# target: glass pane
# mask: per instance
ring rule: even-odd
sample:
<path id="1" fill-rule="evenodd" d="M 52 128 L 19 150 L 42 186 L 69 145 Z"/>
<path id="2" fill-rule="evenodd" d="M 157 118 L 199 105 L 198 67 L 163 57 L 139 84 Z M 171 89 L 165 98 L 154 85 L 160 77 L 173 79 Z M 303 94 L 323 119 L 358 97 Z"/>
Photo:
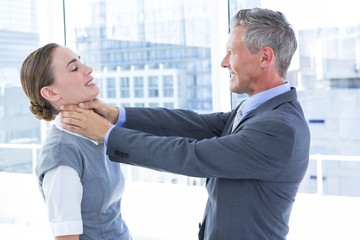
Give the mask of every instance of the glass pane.
<path id="1" fill-rule="evenodd" d="M 58 29 L 56 23 L 47 17 L 52 14 L 52 8 L 47 8 L 54 2 L 51 0 L 47 1 L 27 0 L 14 1 L 0 0 L 0 206 L 0 239 L 51 239 L 50 229 L 43 226 L 48 226 L 45 207 L 39 191 L 33 169 L 43 136 L 43 130 L 49 125 L 38 120 L 29 110 L 30 102 L 23 92 L 20 81 L 20 68 L 27 55 L 39 47 L 46 41 L 54 41 L 63 42 L 63 39 L 56 39 L 51 37 L 51 32 L 43 29 L 51 29 L 61 33 L 63 28 Z M 55 19 L 62 19 L 57 17 L 63 13 L 59 10 L 57 14 L 51 15 Z M 47 24 L 52 26 L 48 28 Z"/>
<path id="2" fill-rule="evenodd" d="M 0 144 L 10 144 L 8 145 L 3 145 L 0 150 L 4 152 L 0 157 L 0 166 L 7 166 L 5 167 L 0 167 L 0 171 L 22 172 L 31 173 L 33 168 L 31 154 L 21 150 L 14 155 L 6 155 L 7 148 L 23 148 L 20 144 L 41 144 L 43 130 L 50 126 L 44 122 L 39 121 L 29 110 L 30 102 L 24 93 L 21 86 L 20 79 L 20 69 L 22 63 L 29 54 L 43 44 L 44 41 L 53 41 L 64 42 L 56 36 L 48 37 L 52 33 L 41 30 L 48 29 L 46 24 L 51 25 L 51 29 L 55 31 L 58 27 L 55 22 L 47 18 L 52 14 L 52 10 L 42 11 L 51 5 L 56 6 L 52 1 L 47 1 L 25 0 L 12 2 L 0 0 L 0 102 Z M 57 14 L 51 15 L 56 18 L 63 13 L 59 10 Z"/>
<path id="3" fill-rule="evenodd" d="M 147 98 L 158 98 L 159 106 L 165 107 L 164 97 L 169 107 L 169 100 L 175 108 L 191 109 L 201 112 L 210 112 L 212 108 L 210 33 L 211 8 L 207 1 L 164 0 L 142 1 L 112 0 L 103 1 L 67 1 L 66 10 L 69 16 L 75 13 L 78 8 L 86 9 L 87 16 L 81 17 L 82 21 L 73 20 L 73 16 L 67 18 L 66 23 L 68 45 L 74 48 L 84 61 L 94 69 L 94 75 L 105 79 L 108 75 L 115 76 L 117 82 L 125 78 L 129 80 L 129 86 L 123 86 L 123 82 L 116 90 L 120 93 L 115 95 L 130 97 L 130 99 L 117 98 L 116 102 L 120 104 L 125 103 L 132 106 L 139 105 L 139 100 L 146 107 L 152 105 Z M 152 78 L 157 78 L 159 82 L 157 89 L 153 88 Z"/>
<path id="4" fill-rule="evenodd" d="M 0 59 L 0 143 L 40 143 L 40 122 L 29 112 L 29 101 L 23 92 L 19 78 L 19 73 L 22 62 L 29 53 L 39 46 L 40 42 L 40 37 L 38 33 L 38 29 L 36 13 L 37 6 L 34 1 L 23 1 L 10 4 L 8 1 L 0 1 Z M 25 164 L 31 164 L 31 161 L 27 163 Z"/>
<path id="5" fill-rule="evenodd" d="M 102 100 L 124 106 L 141 107 L 162 107 L 191 109 L 198 112 L 212 112 L 212 105 L 210 29 L 211 7 L 206 0 L 196 1 L 174 0 L 133 1 L 121 0 L 107 0 L 103 1 L 66 1 L 66 13 L 67 45 L 75 50 L 81 57 L 83 61 L 94 69 L 93 75 L 100 79 L 107 79 L 107 85 L 102 87 Z M 144 169 L 126 166 L 125 174 L 135 180 L 177 183 L 192 181 L 182 176 L 170 175 L 164 178 L 166 174 L 153 171 L 149 171 L 155 176 L 151 177 Z M 80 22 L 77 17 L 79 7 L 84 10 Z M 115 79 L 113 83 L 109 84 L 109 79 Z"/>
<path id="6" fill-rule="evenodd" d="M 111 76 L 116 82 L 113 96 L 120 96 L 115 99 L 111 99 L 103 93 L 100 97 L 105 101 L 128 107 L 158 107 L 191 109 L 203 113 L 212 111 L 211 46 L 210 23 L 212 19 L 211 6 L 208 0 L 189 1 L 185 0 L 142 0 L 138 1 L 120 0 L 84 1 L 66 1 L 66 8 L 67 16 L 72 16 L 66 19 L 67 39 L 67 45 L 76 51 L 85 63 L 93 68 L 93 75 L 100 79 L 107 79 Z M 203 180 L 126 165 L 121 165 L 127 182 L 154 182 L 168 184 L 179 187 L 183 185 L 203 185 Z M 163 231 L 149 231 L 143 230 L 139 232 L 134 229 L 132 233 L 136 239 L 169 239 L 170 234 Z M 190 224 L 193 229 L 193 234 L 187 229 L 182 230 L 183 237 L 179 238 L 188 240 L 190 235 L 196 237 L 197 224 Z M 144 213 L 130 213 L 127 219 L 129 226 L 133 215 L 136 219 L 139 227 L 138 215 Z M 78 12 L 81 7 L 81 22 L 78 21 Z M 162 213 L 156 212 L 158 219 Z M 110 90 L 102 88 L 102 92 Z"/>

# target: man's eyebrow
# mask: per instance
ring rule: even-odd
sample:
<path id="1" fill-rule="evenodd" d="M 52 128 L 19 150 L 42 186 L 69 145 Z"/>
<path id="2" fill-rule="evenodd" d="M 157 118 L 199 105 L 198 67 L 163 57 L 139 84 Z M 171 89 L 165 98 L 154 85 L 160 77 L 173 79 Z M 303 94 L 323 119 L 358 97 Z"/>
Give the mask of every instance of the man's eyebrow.
<path id="1" fill-rule="evenodd" d="M 66 68 L 72 63 L 77 61 L 77 59 L 76 58 L 72 59 L 67 65 Z"/>

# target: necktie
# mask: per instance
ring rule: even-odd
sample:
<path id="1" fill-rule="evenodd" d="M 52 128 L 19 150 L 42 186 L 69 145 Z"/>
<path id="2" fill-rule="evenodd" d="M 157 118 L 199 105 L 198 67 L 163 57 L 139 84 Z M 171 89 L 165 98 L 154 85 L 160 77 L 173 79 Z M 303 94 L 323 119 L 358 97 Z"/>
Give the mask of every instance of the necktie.
<path id="1" fill-rule="evenodd" d="M 242 112 L 245 106 L 244 102 L 242 102 L 242 103 L 238 109 L 237 112 L 236 116 L 235 116 L 232 128 L 232 133 L 238 125 L 243 115 L 243 112 Z"/>

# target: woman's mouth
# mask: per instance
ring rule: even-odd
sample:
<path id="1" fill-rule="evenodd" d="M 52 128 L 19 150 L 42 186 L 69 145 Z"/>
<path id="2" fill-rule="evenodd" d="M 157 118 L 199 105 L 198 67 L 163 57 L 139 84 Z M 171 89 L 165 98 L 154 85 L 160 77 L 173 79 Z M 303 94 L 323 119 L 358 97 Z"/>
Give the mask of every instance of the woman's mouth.
<path id="1" fill-rule="evenodd" d="M 96 85 L 96 81 L 95 83 L 93 79 L 92 79 L 83 85 L 86 87 L 91 86 L 92 86 Z"/>

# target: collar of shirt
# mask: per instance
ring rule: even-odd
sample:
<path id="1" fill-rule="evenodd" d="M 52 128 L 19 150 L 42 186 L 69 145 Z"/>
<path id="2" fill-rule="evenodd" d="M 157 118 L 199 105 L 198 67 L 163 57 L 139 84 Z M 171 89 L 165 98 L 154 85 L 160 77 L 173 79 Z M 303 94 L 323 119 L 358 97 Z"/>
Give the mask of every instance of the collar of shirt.
<path id="1" fill-rule="evenodd" d="M 99 141 L 95 141 L 84 136 L 76 133 L 71 132 L 67 130 L 66 130 L 61 126 L 60 119 L 59 115 L 58 114 L 55 118 L 54 123 L 55 127 L 56 127 L 61 130 L 69 133 L 76 136 L 86 139 L 92 142 L 96 145 L 100 144 L 97 142 Z"/>
<path id="2" fill-rule="evenodd" d="M 262 104 L 272 98 L 291 90 L 290 84 L 287 81 L 283 84 L 278 86 L 255 94 L 247 99 L 246 100 L 244 108 L 242 111 L 244 116 L 248 114 L 251 111 L 255 109 Z"/>

